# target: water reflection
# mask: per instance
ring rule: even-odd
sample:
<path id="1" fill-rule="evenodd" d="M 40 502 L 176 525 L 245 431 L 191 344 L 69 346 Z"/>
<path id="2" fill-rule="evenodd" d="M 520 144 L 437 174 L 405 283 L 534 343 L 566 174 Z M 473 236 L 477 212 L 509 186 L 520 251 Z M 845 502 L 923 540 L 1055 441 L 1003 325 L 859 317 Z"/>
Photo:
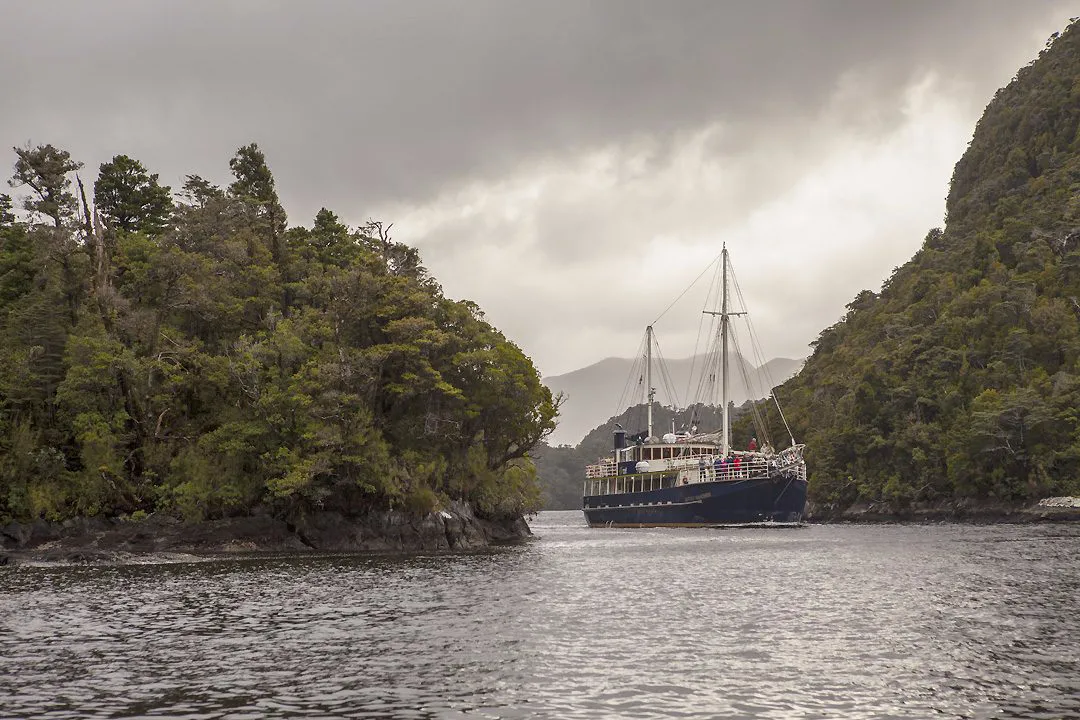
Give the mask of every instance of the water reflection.
<path id="1" fill-rule="evenodd" d="M 1060 717 L 1080 714 L 1077 659 L 1080 529 L 1069 526 L 810 527 L 798 530 L 588 530 L 577 513 L 548 513 L 533 524 L 540 539 L 528 545 L 475 554 L 380 559 L 322 556 L 90 567 L 0 568 L 0 715 L 7 717 L 433 717 L 763 717 Z"/>

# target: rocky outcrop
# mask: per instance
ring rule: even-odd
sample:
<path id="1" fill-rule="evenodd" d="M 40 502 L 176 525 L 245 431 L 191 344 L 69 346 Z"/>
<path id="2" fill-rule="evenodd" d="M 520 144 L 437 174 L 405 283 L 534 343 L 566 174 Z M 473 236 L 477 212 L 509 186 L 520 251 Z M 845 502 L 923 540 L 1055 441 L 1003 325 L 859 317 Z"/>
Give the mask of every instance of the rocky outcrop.
<path id="1" fill-rule="evenodd" d="M 979 502 L 966 500 L 898 506 L 890 503 L 860 503 L 840 508 L 823 504 L 808 503 L 805 518 L 810 522 L 888 523 L 893 522 L 960 522 L 983 523 L 1021 523 L 1071 521 L 1080 520 L 1080 498 L 1049 498 L 1032 505 L 1000 502 Z"/>
<path id="2" fill-rule="evenodd" d="M 267 513 L 188 524 L 168 516 L 152 515 L 138 521 L 96 518 L 81 518 L 60 523 L 12 523 L 0 529 L 0 563 L 29 559 L 68 561 L 106 561 L 129 555 L 178 553 L 204 555 L 251 552 L 293 552 L 316 551 L 381 553 L 466 550 L 522 541 L 532 534 L 522 516 L 494 518 L 477 515 L 468 503 L 454 502 L 447 508 L 420 516 L 397 510 L 379 510 L 351 516 L 336 512 L 311 512 L 283 520 Z"/>

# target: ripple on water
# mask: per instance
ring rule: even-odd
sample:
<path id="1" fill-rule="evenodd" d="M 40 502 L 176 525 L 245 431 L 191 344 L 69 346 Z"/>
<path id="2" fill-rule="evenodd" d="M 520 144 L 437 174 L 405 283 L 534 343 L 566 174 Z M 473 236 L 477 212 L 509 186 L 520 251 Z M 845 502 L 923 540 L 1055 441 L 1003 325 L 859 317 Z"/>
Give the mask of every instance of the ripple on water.
<path id="1" fill-rule="evenodd" d="M 524 546 L 473 554 L 384 558 L 320 556 L 122 565 L 0 568 L 0 716 L 18 718 L 186 717 L 207 718 L 364 717 L 374 718 L 703 718 L 710 717 L 821 718 L 901 717 L 1029 718 L 1080 716 L 1080 615 L 1080 528 L 1073 526 L 818 526 L 784 530 L 589 530 L 578 513 L 543 513 L 532 525 L 540 539 Z"/>

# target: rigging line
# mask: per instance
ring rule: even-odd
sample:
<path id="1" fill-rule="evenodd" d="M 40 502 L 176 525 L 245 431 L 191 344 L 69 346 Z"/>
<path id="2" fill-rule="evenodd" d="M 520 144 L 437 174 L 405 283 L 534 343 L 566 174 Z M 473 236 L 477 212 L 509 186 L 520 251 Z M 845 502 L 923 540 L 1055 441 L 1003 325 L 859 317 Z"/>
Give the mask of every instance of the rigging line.
<path id="1" fill-rule="evenodd" d="M 771 375 L 763 362 L 758 370 L 766 377 L 769 384 L 769 394 L 773 402 L 777 409 L 779 416 L 792 444 L 795 445 L 793 434 L 781 406 L 777 395 L 775 391 L 775 386 L 771 379 Z M 754 332 L 751 325 L 750 331 L 753 336 Z M 771 439 L 767 438 L 765 439 L 771 443 Z"/>
<path id="2" fill-rule="evenodd" d="M 703 311 L 703 318 L 707 313 L 709 319 L 705 354 L 696 392 L 696 399 L 703 405 L 717 407 L 718 383 L 717 370 L 720 366 L 722 353 L 721 322 L 720 316 Z M 706 309 L 719 306 L 717 296 L 721 293 L 722 277 L 719 281 L 714 277 L 705 305 Z M 717 267 L 717 273 L 722 273 L 723 264 L 719 263 Z M 701 334 L 697 340 L 700 344 Z"/>
<path id="3" fill-rule="evenodd" d="M 747 323 L 748 330 L 756 357 L 757 369 L 762 378 L 767 385 L 767 389 L 771 393 L 776 384 L 772 377 L 768 367 L 768 363 L 766 359 L 758 337 L 752 326 Z"/>
<path id="4" fill-rule="evenodd" d="M 716 377 L 714 370 L 719 364 L 719 340 L 718 335 L 715 331 L 715 317 L 714 322 L 710 323 L 709 333 L 710 341 L 705 350 L 704 358 L 696 392 L 696 399 L 703 405 L 716 405 L 715 395 Z"/>
<path id="5" fill-rule="evenodd" d="M 756 366 L 761 367 L 765 365 L 765 357 L 756 333 L 752 325 L 749 320 L 749 314 L 744 314 L 743 318 L 751 341 L 751 349 Z M 746 307 L 745 299 L 737 280 L 733 273 L 732 277 L 738 299 L 741 307 Z"/>
<path id="6" fill-rule="evenodd" d="M 740 373 L 747 393 L 754 425 L 758 435 L 762 436 L 763 441 L 771 443 L 768 430 L 754 396 L 757 394 L 757 390 L 753 388 L 749 377 L 749 373 L 745 362 L 739 361 Z M 738 342 L 737 337 L 733 337 L 732 340 L 738 353 Z"/>
<path id="7" fill-rule="evenodd" d="M 629 400 L 632 392 L 631 388 L 633 383 L 633 379 L 641 373 L 641 364 L 644 353 L 644 346 L 647 336 L 647 332 L 640 342 L 636 357 L 618 400 L 613 417 L 621 417 L 626 411 L 627 407 L 624 403 Z"/>
<path id="8" fill-rule="evenodd" d="M 789 436 L 792 446 L 796 445 L 793 434 L 774 390 L 775 386 L 764 361 L 763 354 L 760 350 L 760 343 L 757 339 L 752 326 L 747 319 L 747 324 L 750 331 L 752 343 L 757 343 L 759 352 L 761 356 L 759 364 L 770 385 L 769 390 L 776 406 L 782 422 Z M 741 303 L 743 303 L 742 294 L 737 282 L 734 278 L 733 273 L 733 280 Z"/>
<path id="9" fill-rule="evenodd" d="M 768 389 L 771 391 L 773 384 L 768 372 L 766 365 L 766 360 L 764 352 L 758 336 L 750 319 L 749 313 L 744 313 L 742 317 L 751 343 L 751 347 L 752 359 L 755 365 L 755 369 L 764 377 L 760 379 L 768 381 L 769 385 Z M 741 307 L 746 307 L 745 300 L 737 279 L 732 273 L 732 278 L 738 300 Z"/>
<path id="10" fill-rule="evenodd" d="M 782 421 L 788 433 L 792 448 L 796 444 L 792 432 L 777 398 L 775 393 L 773 393 L 773 398 Z"/>
<path id="11" fill-rule="evenodd" d="M 702 271 L 660 314 L 652 323 L 654 325 L 698 282 L 722 256 L 722 251 L 721 254 L 716 256 Z"/>
<path id="12" fill-rule="evenodd" d="M 735 346 L 740 358 L 739 369 L 740 375 L 747 393 L 747 398 L 751 406 L 751 413 L 753 417 L 755 427 L 763 437 L 767 434 L 766 430 L 755 401 L 758 391 L 752 378 L 748 366 L 744 359 L 738 344 L 737 334 L 734 340 Z"/>
<path id="13" fill-rule="evenodd" d="M 699 324 L 693 352 L 691 356 L 691 366 L 687 381 L 686 395 L 689 404 L 691 396 L 705 405 L 705 398 L 700 394 L 702 390 L 700 380 L 696 398 L 691 392 L 697 361 L 698 350 L 700 346 L 702 337 L 702 327 L 707 316 L 710 320 L 709 331 L 709 337 L 712 337 L 716 316 L 705 313 L 709 309 L 717 282 L 716 275 L 723 272 L 723 263 L 714 263 L 714 276 L 710 284 L 709 292 L 707 293 L 699 320 Z M 704 377 L 705 368 L 711 367 L 708 363 L 704 363 L 702 372 Z"/>
<path id="14" fill-rule="evenodd" d="M 636 429 L 646 424 L 644 420 L 647 410 L 643 407 L 649 392 L 645 382 L 647 358 L 647 352 L 648 332 L 646 331 L 639 350 L 639 355 L 636 366 L 638 378 L 636 386 L 637 390 L 628 401 L 627 416 L 628 424 L 633 423 Z"/>
<path id="15" fill-rule="evenodd" d="M 659 361 L 661 381 L 675 409 L 678 409 L 679 403 L 673 380 L 670 375 L 668 367 L 660 348 L 656 335 L 654 330 L 653 339 Z"/>

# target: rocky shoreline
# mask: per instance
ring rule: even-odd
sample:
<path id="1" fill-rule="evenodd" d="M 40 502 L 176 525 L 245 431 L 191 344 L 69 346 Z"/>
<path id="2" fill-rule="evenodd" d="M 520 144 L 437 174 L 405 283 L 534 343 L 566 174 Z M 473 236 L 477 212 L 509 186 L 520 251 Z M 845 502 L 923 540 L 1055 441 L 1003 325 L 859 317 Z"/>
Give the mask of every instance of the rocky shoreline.
<path id="1" fill-rule="evenodd" d="M 951 501 L 932 504 L 914 504 L 902 507 L 887 503 L 859 503 L 843 508 L 807 503 L 806 521 L 813 523 L 921 523 L 962 522 L 979 524 L 1059 522 L 1080 520 L 1080 498 L 1070 497 L 1044 499 L 1035 504 L 1024 504 L 964 501 Z"/>
<path id="2" fill-rule="evenodd" d="M 109 562 L 129 556 L 175 554 L 200 556 L 233 555 L 246 553 L 349 552 L 380 554 L 469 550 L 520 542 L 532 535 L 522 515 L 494 518 L 478 516 L 470 505 L 456 501 L 447 508 L 420 516 L 396 510 L 373 511 L 353 517 L 336 512 L 314 512 L 289 520 L 261 514 L 187 524 L 169 516 L 152 515 L 140 520 L 82 518 L 60 522 L 13 523 L 0 528 L 0 565 L 27 561 L 84 562 Z"/>

